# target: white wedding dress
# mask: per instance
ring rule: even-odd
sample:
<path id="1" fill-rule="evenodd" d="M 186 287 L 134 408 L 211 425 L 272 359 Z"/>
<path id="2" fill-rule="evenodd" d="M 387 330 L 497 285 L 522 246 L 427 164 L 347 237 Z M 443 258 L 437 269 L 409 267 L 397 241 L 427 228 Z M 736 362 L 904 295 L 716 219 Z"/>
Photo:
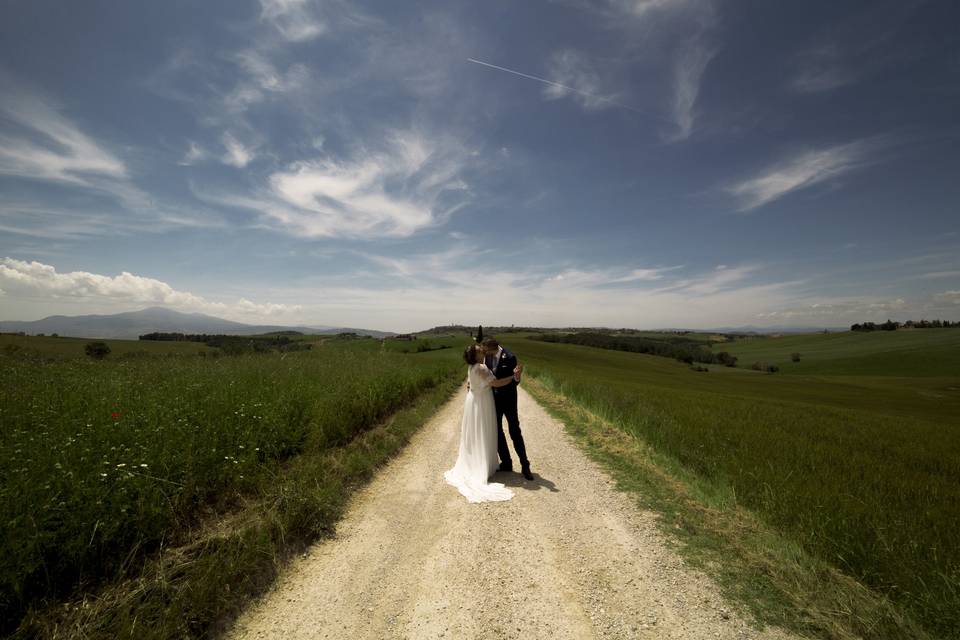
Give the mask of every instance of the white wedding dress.
<path id="1" fill-rule="evenodd" d="M 462 422 L 458 457 L 455 466 L 444 474 L 444 478 L 472 503 L 510 500 L 514 494 L 501 483 L 489 483 L 488 479 L 496 472 L 498 465 L 496 421 L 496 411 L 491 384 L 495 379 L 494 375 L 482 362 L 470 366 L 468 373 L 470 388 L 466 396 Z"/>

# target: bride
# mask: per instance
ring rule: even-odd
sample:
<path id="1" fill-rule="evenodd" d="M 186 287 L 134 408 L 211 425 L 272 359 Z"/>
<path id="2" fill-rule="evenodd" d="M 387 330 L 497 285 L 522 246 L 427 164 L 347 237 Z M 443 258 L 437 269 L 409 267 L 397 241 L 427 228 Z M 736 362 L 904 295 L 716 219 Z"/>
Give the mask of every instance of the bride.
<path id="1" fill-rule="evenodd" d="M 514 376 L 497 380 L 484 363 L 484 348 L 480 345 L 471 345 L 464 351 L 464 359 L 469 366 L 468 375 L 469 384 L 464 407 L 458 457 L 453 468 L 445 472 L 444 476 L 447 482 L 458 489 L 470 502 L 503 501 L 513 498 L 513 492 L 501 483 L 488 483 L 488 479 L 495 473 L 498 467 L 496 413 L 492 387 L 504 386 L 519 378 L 523 365 L 516 367 Z"/>

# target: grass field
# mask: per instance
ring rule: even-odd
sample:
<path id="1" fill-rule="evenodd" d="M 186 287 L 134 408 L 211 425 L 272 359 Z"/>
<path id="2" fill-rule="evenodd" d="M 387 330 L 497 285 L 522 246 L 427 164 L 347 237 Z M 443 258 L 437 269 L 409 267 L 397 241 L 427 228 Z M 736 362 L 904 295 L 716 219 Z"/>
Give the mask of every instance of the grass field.
<path id="1" fill-rule="evenodd" d="M 747 507 L 776 531 L 896 603 L 905 613 L 925 626 L 933 637 L 960 637 L 960 533 L 956 527 L 960 504 L 960 376 L 950 374 L 944 363 L 960 361 L 960 344 L 945 330 L 924 330 L 905 334 L 799 336 L 769 341 L 786 340 L 786 370 L 791 350 L 809 351 L 808 365 L 816 374 L 770 374 L 712 366 L 706 374 L 665 358 L 514 338 L 507 344 L 528 366 L 527 373 L 630 434 L 716 486 L 738 506 Z M 759 340 L 723 346 L 739 356 L 773 359 L 770 343 Z M 917 367 L 923 359 L 924 342 L 933 375 L 907 377 L 901 367 L 892 373 L 883 367 L 911 359 Z M 867 637 L 885 637 L 881 628 L 868 633 L 869 623 L 859 630 Z M 828 375 L 830 371 L 867 371 L 869 375 Z M 880 357 L 898 350 L 912 354 L 910 358 Z M 831 364 L 830 348 L 844 366 Z"/>
<path id="2" fill-rule="evenodd" d="M 362 476 L 404 440 L 386 433 L 373 448 L 340 457 L 359 437 L 395 412 L 437 388 L 452 390 L 462 377 L 461 364 L 446 351 L 402 355 L 382 348 L 379 340 L 327 338 L 310 351 L 214 357 L 198 355 L 203 345 L 110 341 L 114 352 L 103 362 L 81 356 L 83 340 L 4 336 L 4 346 L 14 344 L 21 348 L 0 348 L 0 458 L 0 510 L 4 515 L 0 554 L 0 616 L 7 632 L 27 610 L 39 611 L 83 586 L 86 590 L 133 575 L 156 550 L 186 544 L 211 516 L 233 512 L 248 501 L 267 501 L 262 511 L 275 517 L 266 535 L 278 542 L 308 538 L 330 525 L 334 505 L 342 503 L 343 481 Z M 202 623 L 175 627 L 169 636 L 206 635 Z M 302 458 L 314 461 L 310 477 L 294 472 Z M 176 607 L 186 606 L 183 592 L 177 591 Z M 234 571 L 256 571 L 256 558 L 251 567 L 237 566 Z M 328 460 L 329 468 L 316 468 L 317 460 Z M 201 618 L 215 612 L 193 612 Z"/>

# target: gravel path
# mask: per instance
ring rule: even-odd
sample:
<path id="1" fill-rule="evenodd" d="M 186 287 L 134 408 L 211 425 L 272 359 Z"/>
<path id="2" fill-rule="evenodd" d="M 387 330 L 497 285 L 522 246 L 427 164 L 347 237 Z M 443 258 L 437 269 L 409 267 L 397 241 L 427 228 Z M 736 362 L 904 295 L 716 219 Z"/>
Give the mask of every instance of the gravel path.
<path id="1" fill-rule="evenodd" d="M 577 448 L 557 422 L 521 388 L 519 399 L 521 423 L 536 479 L 528 483 L 518 474 L 497 474 L 496 479 L 514 488 L 514 500 L 470 505 L 441 475 L 455 463 L 465 389 L 439 411 L 399 456 L 391 461 L 366 488 L 356 494 L 335 538 L 318 544 L 287 569 L 267 595 L 250 606 L 237 622 L 230 638 L 551 638 L 792 638 L 773 628 L 758 633 L 724 602 L 709 578 L 686 567 L 656 529 L 656 515 L 638 509 L 628 496 L 614 490 L 611 480 Z"/>

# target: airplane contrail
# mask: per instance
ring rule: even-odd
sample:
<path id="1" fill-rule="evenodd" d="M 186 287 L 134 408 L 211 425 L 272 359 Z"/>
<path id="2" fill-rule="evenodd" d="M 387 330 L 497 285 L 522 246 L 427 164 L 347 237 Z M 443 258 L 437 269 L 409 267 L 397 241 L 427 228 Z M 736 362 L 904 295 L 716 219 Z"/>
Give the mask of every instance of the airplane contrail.
<path id="1" fill-rule="evenodd" d="M 607 97 L 586 92 L 566 85 L 528 74 L 471 58 L 466 61 L 488 67 L 545 84 L 554 86 L 599 100 L 639 113 L 644 113 L 640 109 L 624 104 Z"/>

